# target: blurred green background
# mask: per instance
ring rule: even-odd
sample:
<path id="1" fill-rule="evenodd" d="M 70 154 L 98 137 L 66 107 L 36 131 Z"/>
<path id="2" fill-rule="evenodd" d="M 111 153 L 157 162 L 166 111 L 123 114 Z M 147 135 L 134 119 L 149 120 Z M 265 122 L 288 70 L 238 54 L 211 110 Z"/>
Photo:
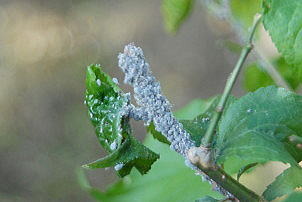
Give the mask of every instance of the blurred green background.
<path id="1" fill-rule="evenodd" d="M 156 77 L 160 80 L 163 91 L 177 110 L 194 98 L 206 98 L 222 91 L 227 76 L 237 57 L 224 50 L 218 40 L 232 35 L 225 25 L 209 17 L 201 6 L 196 5 L 191 17 L 181 28 L 176 36 L 169 35 L 164 31 L 160 8 L 161 0 L 63 0 L 1 0 L 0 5 L 0 167 L 0 201 L 92 201 L 88 194 L 81 190 L 76 178 L 75 169 L 81 165 L 105 155 L 98 143 L 92 126 L 89 121 L 83 101 L 85 88 L 85 76 L 86 66 L 92 63 L 100 63 L 108 73 L 122 81 L 123 77 L 117 66 L 117 54 L 122 51 L 125 44 L 133 42 L 142 47 Z M 112 170 L 99 169 L 87 172 L 92 185 L 103 189 L 117 178 Z M 142 125 L 135 123 L 135 134 L 141 141 L 144 137 L 145 131 Z M 234 95 L 239 95 L 244 92 L 238 84 Z M 126 92 L 132 90 L 127 86 L 122 85 Z"/>

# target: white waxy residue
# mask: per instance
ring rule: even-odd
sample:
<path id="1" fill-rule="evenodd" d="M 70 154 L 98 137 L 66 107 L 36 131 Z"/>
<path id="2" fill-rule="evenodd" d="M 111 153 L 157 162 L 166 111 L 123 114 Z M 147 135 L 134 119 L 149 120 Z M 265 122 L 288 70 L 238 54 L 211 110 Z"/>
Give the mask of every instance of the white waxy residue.
<path id="1" fill-rule="evenodd" d="M 115 170 L 118 171 L 122 169 L 124 165 L 123 163 L 118 163 L 120 164 L 116 164 L 114 167 Z"/>
<path id="2" fill-rule="evenodd" d="M 99 79 L 97 79 L 96 82 L 98 86 L 101 86 L 101 80 Z"/>

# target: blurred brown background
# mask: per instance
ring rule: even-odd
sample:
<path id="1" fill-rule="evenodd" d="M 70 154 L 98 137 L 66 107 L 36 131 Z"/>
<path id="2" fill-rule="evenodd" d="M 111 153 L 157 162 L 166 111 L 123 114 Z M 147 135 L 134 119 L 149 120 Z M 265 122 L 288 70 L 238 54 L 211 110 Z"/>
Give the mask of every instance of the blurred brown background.
<path id="1" fill-rule="evenodd" d="M 102 157 L 104 153 L 98 143 L 83 104 L 83 97 L 85 89 L 85 67 L 91 63 L 99 63 L 112 75 L 122 81 L 122 75 L 117 66 L 117 55 L 126 43 L 133 42 L 142 47 L 155 75 L 160 81 L 164 92 L 177 109 L 184 105 L 194 98 L 206 98 L 222 91 L 227 75 L 235 61 L 236 56 L 226 52 L 217 42 L 221 37 L 230 35 L 221 24 L 215 24 L 206 14 L 197 1 L 192 15 L 175 37 L 166 33 L 163 27 L 160 9 L 161 0 L 87 0 L 1 0 L 0 5 L 0 164 L 0 201 L 92 201 L 90 197 L 80 189 L 76 179 L 75 169 L 84 163 Z M 110 183 L 116 178 L 111 170 L 107 171 L 101 169 L 88 172 L 93 185 L 104 189 L 106 184 Z M 136 124 L 136 136 L 143 140 L 144 132 L 142 125 Z M 236 95 L 241 93 L 240 85 L 236 85 Z M 128 91 L 128 87 L 122 86 Z"/>

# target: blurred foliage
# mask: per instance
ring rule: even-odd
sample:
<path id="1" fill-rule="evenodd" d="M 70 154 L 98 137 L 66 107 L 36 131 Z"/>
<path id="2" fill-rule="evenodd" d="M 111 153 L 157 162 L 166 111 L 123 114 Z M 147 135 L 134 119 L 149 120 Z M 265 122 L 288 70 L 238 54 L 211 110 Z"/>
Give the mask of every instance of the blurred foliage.
<path id="1" fill-rule="evenodd" d="M 256 63 L 247 66 L 244 73 L 244 86 L 247 91 L 254 91 L 261 87 L 265 87 L 271 85 L 276 85 L 268 73 L 266 73 L 265 68 L 260 65 Z M 281 75 L 288 83 L 293 90 L 295 90 L 298 88 L 302 81 L 302 79 L 298 73 L 297 75 L 297 70 L 286 63 L 286 61 L 281 57 L 280 57 L 273 62 L 273 64 Z"/>
<path id="2" fill-rule="evenodd" d="M 193 4 L 193 0 L 163 0 L 162 5 L 162 10 L 164 21 L 165 27 L 168 32 L 175 33 L 183 22 L 189 15 L 191 11 Z"/>
<path id="3" fill-rule="evenodd" d="M 302 201 L 302 192 L 293 192 L 295 193 L 291 193 L 284 201 L 285 202 L 298 202 Z"/>
<path id="4" fill-rule="evenodd" d="M 246 31 L 252 25 L 254 18 L 255 14 L 261 11 L 261 6 L 262 0 L 231 0 L 230 2 L 231 12 L 235 19 L 237 19 L 245 29 Z"/>

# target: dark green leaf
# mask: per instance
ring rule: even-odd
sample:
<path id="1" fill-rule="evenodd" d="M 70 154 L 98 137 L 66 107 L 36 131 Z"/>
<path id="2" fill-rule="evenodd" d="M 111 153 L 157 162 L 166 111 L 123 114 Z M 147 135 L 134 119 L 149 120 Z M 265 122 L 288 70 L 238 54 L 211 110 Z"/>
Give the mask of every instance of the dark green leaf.
<path id="1" fill-rule="evenodd" d="M 265 28 L 270 34 L 272 39 L 279 51 L 283 56 L 287 62 L 289 64 L 300 67 L 302 63 L 302 31 L 302 0 L 264 0 L 263 3 L 265 9 L 264 16 L 264 24 Z"/>
<path id="2" fill-rule="evenodd" d="M 128 103 L 128 98 L 124 95 L 120 89 L 111 79 L 108 75 L 103 72 L 99 66 L 95 65 L 92 65 L 87 68 L 87 73 L 86 84 L 87 88 L 85 101 L 89 111 L 90 118 L 100 143 L 105 150 L 111 154 L 94 162 L 84 165 L 87 168 L 101 168 L 114 166 L 118 174 L 122 177 L 130 173 L 132 167 L 136 167 L 141 174 L 145 174 L 150 168 L 153 163 L 160 157 L 140 143 L 133 137 L 131 135 L 131 130 L 128 118 L 121 115 L 124 108 Z"/>
<path id="3" fill-rule="evenodd" d="M 147 128 L 147 133 L 151 133 L 149 134 L 153 135 L 154 138 L 163 143 L 170 145 L 170 143 L 164 135 L 163 135 L 159 132 L 155 130 L 155 125 L 154 127 L 153 121 Z"/>
<path id="4" fill-rule="evenodd" d="M 280 161 L 286 163 L 290 163 L 294 165 L 302 159 L 302 154 L 295 146 L 289 142 L 288 137 L 293 134 L 300 136 L 302 135 L 302 97 L 296 94 L 281 88 L 271 87 L 262 88 L 253 93 L 250 93 L 240 98 L 228 107 L 222 117 L 219 127 L 216 148 L 217 161 L 224 164 L 225 168 L 233 170 L 229 172 L 237 172 L 240 168 L 252 163 L 263 163 L 269 161 Z"/>
<path id="5" fill-rule="evenodd" d="M 290 194 L 283 202 L 301 202 L 302 200 L 302 192 L 294 192 Z"/>
<path id="6" fill-rule="evenodd" d="M 109 152 L 114 150 L 120 146 L 122 142 L 122 128 L 120 127 L 122 120 L 121 111 L 128 101 L 125 96 L 123 96 L 122 92 L 116 84 L 112 82 L 111 78 L 108 75 L 101 71 L 100 67 L 96 65 L 92 65 L 87 68 L 86 83 L 87 88 L 85 102 L 88 108 L 90 119 L 94 127 L 99 141 L 105 150 Z"/>
<path id="7" fill-rule="evenodd" d="M 95 168 L 102 168 L 116 166 L 114 167 L 117 171 L 121 177 L 128 175 L 133 167 L 136 167 L 139 172 L 143 174 L 150 170 L 151 166 L 159 157 L 158 155 L 151 151 L 135 139 L 133 137 L 129 136 L 122 144 L 117 150 L 111 153 L 107 156 L 85 165 L 83 167 L 94 169 Z"/>
<path id="8" fill-rule="evenodd" d="M 167 30 L 168 31 L 174 33 L 179 29 L 179 27 L 188 16 L 189 15 L 192 8 L 193 0 L 163 0 L 162 6 L 162 10 L 164 21 L 165 26 Z"/>
<path id="9" fill-rule="evenodd" d="M 249 91 L 254 91 L 261 87 L 264 87 L 275 84 L 271 77 L 270 76 L 264 69 L 261 65 L 256 64 L 252 64 L 246 68 L 244 76 L 244 87 Z M 284 59 L 281 56 L 280 58 L 274 61 L 273 63 L 276 68 L 283 78 L 285 79 L 292 89 L 296 90 L 302 80 L 298 73 L 297 75 L 296 69 L 287 64 Z"/>
<path id="10" fill-rule="evenodd" d="M 284 171 L 283 173 L 279 175 L 273 183 L 269 185 L 263 194 L 264 198 L 270 201 L 278 197 L 294 192 L 295 188 L 302 187 L 302 168 L 298 166 L 293 166 Z"/>
<path id="11" fill-rule="evenodd" d="M 197 198 L 200 198 L 207 195 L 217 198 L 221 198 L 223 196 L 212 190 L 212 189 L 208 182 L 203 182 L 200 177 L 197 177 L 191 169 L 185 166 L 183 158 L 179 155 L 170 149 L 168 145 L 163 144 L 155 140 L 150 136 L 148 136 L 145 142 L 148 147 L 160 153 L 161 157 L 156 164 L 154 164 L 148 174 L 141 176 L 137 171 L 133 170 L 131 174 L 120 180 L 109 188 L 106 192 L 102 192 L 98 191 L 98 194 L 95 194 L 96 189 L 93 189 L 95 195 L 97 199 L 103 202 L 138 202 L 169 201 L 174 202 L 193 201 Z"/>

